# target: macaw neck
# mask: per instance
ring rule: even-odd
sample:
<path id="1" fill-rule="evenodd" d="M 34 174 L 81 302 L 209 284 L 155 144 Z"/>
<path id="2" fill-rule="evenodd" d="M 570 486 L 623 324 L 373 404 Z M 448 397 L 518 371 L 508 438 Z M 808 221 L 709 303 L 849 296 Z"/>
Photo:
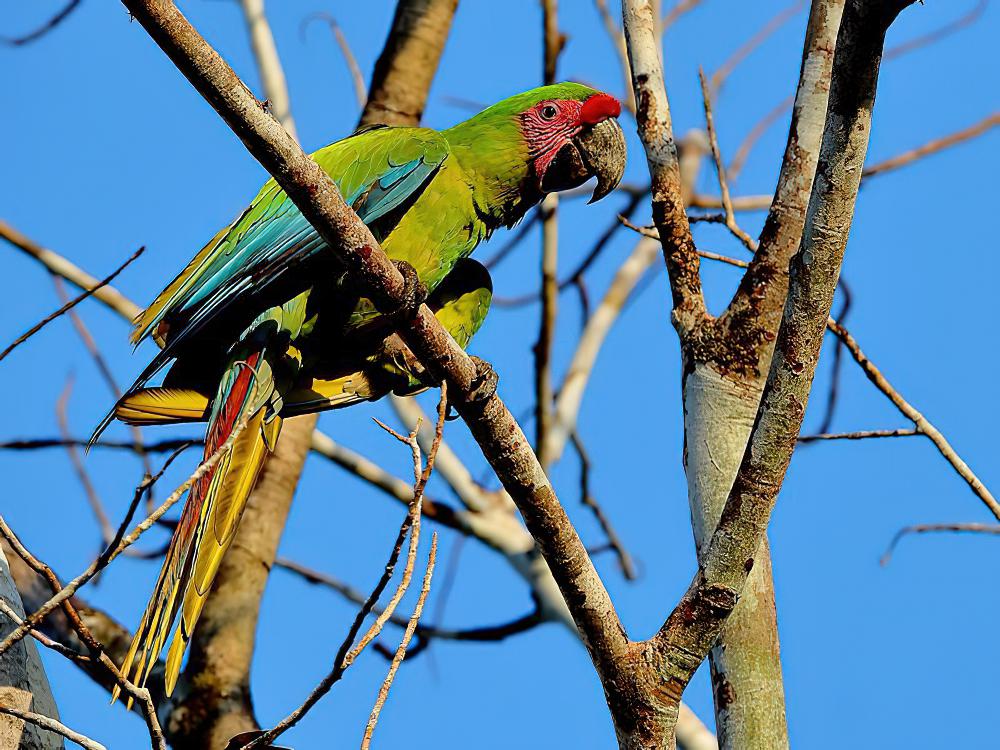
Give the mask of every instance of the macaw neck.
<path id="1" fill-rule="evenodd" d="M 476 122 L 475 118 L 443 132 L 449 143 L 452 156 L 465 174 L 473 194 L 473 201 L 481 219 L 493 230 L 502 226 L 512 227 L 542 198 L 529 162 L 528 149 L 516 124 L 508 121 L 499 125 L 483 122 Z"/>

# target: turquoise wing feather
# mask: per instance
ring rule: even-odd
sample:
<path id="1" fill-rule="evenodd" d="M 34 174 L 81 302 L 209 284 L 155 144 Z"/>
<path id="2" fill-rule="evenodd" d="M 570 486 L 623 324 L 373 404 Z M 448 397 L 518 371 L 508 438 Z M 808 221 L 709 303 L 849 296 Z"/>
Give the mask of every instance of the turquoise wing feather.
<path id="1" fill-rule="evenodd" d="M 161 323 L 175 317 L 181 325 L 171 325 L 166 348 L 173 349 L 234 304 L 245 304 L 247 290 L 258 291 L 293 272 L 297 265 L 326 249 L 325 243 L 273 179 L 265 185 L 248 209 L 231 226 L 219 233 L 137 319 L 133 339 L 135 343 L 155 332 Z M 333 178 L 344 197 L 366 224 L 372 224 L 417 197 L 449 155 L 448 142 L 434 130 L 413 128 L 381 128 L 350 137 L 316 152 L 312 157 Z M 304 288 L 311 280 L 303 279 Z"/>

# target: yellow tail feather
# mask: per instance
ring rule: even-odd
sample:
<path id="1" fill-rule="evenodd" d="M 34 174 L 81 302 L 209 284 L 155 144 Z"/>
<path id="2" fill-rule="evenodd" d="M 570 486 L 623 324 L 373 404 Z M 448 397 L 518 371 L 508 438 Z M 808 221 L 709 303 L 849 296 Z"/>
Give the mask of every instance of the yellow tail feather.
<path id="1" fill-rule="evenodd" d="M 209 397 L 195 390 L 158 387 L 143 388 L 125 397 L 115 408 L 115 417 L 128 424 L 141 426 L 206 420 L 209 403 Z"/>
<path id="2" fill-rule="evenodd" d="M 150 601 L 121 668 L 124 675 L 143 685 L 153 668 L 169 634 L 169 628 L 179 609 L 181 615 L 167 656 L 164 676 L 166 693 L 170 695 L 175 687 L 184 654 L 223 557 L 231 544 L 249 497 L 265 459 L 277 439 L 281 421 L 278 416 L 265 424 L 263 408 L 255 414 L 216 467 L 205 495 L 195 530 L 187 550 L 172 544 Z M 118 689 L 113 691 L 112 700 L 118 699 Z"/>

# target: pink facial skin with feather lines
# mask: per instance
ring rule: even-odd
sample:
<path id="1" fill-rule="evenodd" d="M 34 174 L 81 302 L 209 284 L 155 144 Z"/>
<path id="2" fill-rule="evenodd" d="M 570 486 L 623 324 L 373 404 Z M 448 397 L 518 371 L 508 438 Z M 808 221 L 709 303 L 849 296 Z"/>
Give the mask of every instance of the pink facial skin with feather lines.
<path id="1" fill-rule="evenodd" d="M 521 126 L 529 148 L 529 155 L 533 160 L 539 183 L 544 179 L 545 174 L 558 152 L 585 127 L 595 125 L 609 118 L 617 118 L 621 112 L 621 105 L 615 97 L 604 93 L 596 93 L 584 100 L 546 100 L 539 103 L 521 115 Z"/>

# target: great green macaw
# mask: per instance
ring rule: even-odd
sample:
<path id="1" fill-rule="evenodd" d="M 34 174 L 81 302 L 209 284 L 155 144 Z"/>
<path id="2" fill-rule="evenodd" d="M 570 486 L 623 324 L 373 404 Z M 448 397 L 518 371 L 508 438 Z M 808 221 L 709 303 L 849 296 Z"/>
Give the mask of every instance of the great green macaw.
<path id="1" fill-rule="evenodd" d="M 240 423 L 247 422 L 226 455 L 192 487 L 153 592 L 122 667 L 122 674 L 143 686 L 179 613 L 180 619 L 166 660 L 165 685 L 168 696 L 174 688 L 183 656 L 222 559 L 231 542 L 266 455 L 273 450 L 284 417 L 376 399 L 388 392 L 413 393 L 428 386 L 421 368 L 392 329 L 395 321 L 353 290 L 337 258 L 274 180 L 268 181 L 241 217 L 218 233 L 136 319 L 132 342 L 152 336 L 162 348 L 97 431 L 114 418 L 134 425 L 208 421 L 204 457 L 215 454 Z M 488 312 L 492 291 L 486 268 L 466 257 L 498 228 L 514 226 L 546 193 L 576 187 L 596 176 L 595 201 L 615 189 L 624 171 L 625 146 L 615 97 L 575 83 L 560 83 L 515 95 L 447 130 L 378 127 L 359 132 L 312 154 L 391 259 L 408 272 L 410 284 L 425 287 L 431 309 L 460 346 L 466 346 Z M 167 364 L 170 368 L 159 388 L 145 384 Z"/>

